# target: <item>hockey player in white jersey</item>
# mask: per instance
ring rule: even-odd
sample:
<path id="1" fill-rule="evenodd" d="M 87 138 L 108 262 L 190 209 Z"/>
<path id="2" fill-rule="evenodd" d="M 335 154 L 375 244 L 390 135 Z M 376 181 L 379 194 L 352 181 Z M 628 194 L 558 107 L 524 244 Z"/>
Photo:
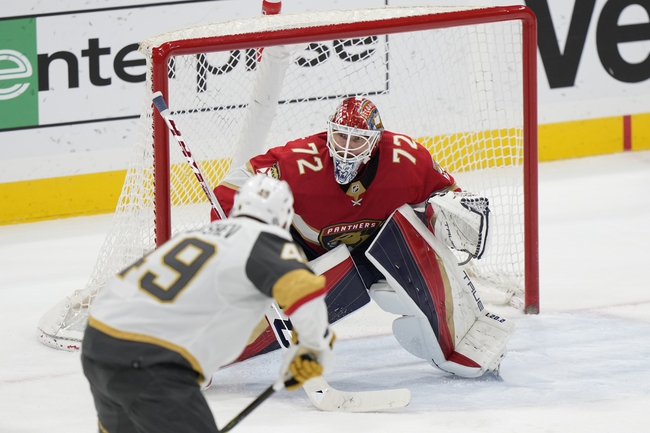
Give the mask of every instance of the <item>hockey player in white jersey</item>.
<path id="1" fill-rule="evenodd" d="M 93 395 L 101 432 L 219 432 L 216 423 L 199 385 L 208 382 L 217 369 L 234 361 L 243 350 L 256 324 L 260 322 L 274 299 L 292 321 L 298 342 L 285 355 L 279 378 L 289 390 L 298 389 L 306 380 L 320 375 L 329 367 L 334 336 L 329 330 L 325 302 L 325 277 L 316 275 L 307 267 L 303 252 L 291 239 L 288 230 L 293 214 L 293 196 L 286 182 L 260 175 L 250 179 L 236 196 L 230 218 L 213 223 L 200 230 L 177 235 L 142 259 L 120 272 L 102 289 L 92 305 L 82 348 L 82 365 Z"/>

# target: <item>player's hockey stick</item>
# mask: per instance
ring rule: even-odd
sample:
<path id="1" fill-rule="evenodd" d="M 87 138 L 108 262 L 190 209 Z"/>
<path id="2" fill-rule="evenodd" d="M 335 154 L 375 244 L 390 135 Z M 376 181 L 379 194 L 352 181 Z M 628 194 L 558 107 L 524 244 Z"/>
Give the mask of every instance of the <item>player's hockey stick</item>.
<path id="1" fill-rule="evenodd" d="M 152 102 L 164 120 L 168 128 L 180 146 L 185 157 L 214 210 L 221 219 L 225 219 L 225 214 L 214 193 L 205 180 L 196 162 L 193 157 L 189 148 L 183 139 L 181 133 L 176 124 L 160 91 L 152 94 Z"/>
<path id="2" fill-rule="evenodd" d="M 325 411 L 350 412 L 374 412 L 404 407 L 410 403 L 411 395 L 409 389 L 394 389 L 354 392 L 341 391 L 331 387 L 321 376 L 311 379 L 304 383 L 303 388 L 314 405 L 319 409 Z"/>
<path id="3" fill-rule="evenodd" d="M 226 426 L 219 430 L 220 433 L 228 432 L 248 415 L 256 408 L 267 399 L 277 391 L 281 389 L 285 386 L 282 382 L 276 382 L 275 384 L 270 386 L 252 402 L 243 410 L 230 421 Z"/>
<path id="4" fill-rule="evenodd" d="M 303 384 L 303 388 L 313 405 L 320 410 L 338 412 L 374 412 L 404 407 L 410 403 L 411 395 L 409 389 L 391 389 L 355 392 L 341 391 L 331 387 L 324 378 L 320 376 L 309 380 Z M 287 326 L 288 318 L 277 306 L 273 304 L 271 313 L 267 313 L 267 318 L 273 327 L 277 323 L 278 327 L 282 326 L 287 333 L 292 333 Z M 282 329 L 274 329 L 277 339 L 284 350 L 288 348 L 280 338 Z M 274 320 L 270 315 L 277 316 L 278 320 Z"/>

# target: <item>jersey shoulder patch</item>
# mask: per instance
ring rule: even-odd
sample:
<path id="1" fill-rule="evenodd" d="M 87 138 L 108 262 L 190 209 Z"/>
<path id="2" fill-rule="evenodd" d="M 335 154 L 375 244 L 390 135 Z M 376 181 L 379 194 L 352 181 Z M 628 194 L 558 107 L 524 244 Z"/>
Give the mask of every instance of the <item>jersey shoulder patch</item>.
<path id="1" fill-rule="evenodd" d="M 273 286 L 281 277 L 290 272 L 299 269 L 308 269 L 306 258 L 301 248 L 292 241 L 281 237 L 273 233 L 262 231 L 255 242 L 245 267 L 247 276 L 254 285 L 262 292 L 271 296 Z"/>

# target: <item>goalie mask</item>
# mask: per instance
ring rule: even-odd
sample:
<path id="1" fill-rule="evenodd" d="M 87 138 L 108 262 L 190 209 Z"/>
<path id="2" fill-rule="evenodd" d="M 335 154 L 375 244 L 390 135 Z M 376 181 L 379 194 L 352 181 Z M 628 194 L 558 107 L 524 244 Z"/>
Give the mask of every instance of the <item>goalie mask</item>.
<path id="1" fill-rule="evenodd" d="M 327 144 L 335 166 L 335 178 L 338 184 L 346 184 L 351 182 L 357 174 L 361 165 L 369 161 L 377 144 L 381 138 L 383 127 L 377 107 L 370 100 L 359 97 L 344 99 L 328 122 Z"/>
<path id="2" fill-rule="evenodd" d="M 294 199 L 288 183 L 285 181 L 275 179 L 261 174 L 257 174 L 246 182 L 238 191 L 235 195 L 230 217 L 247 216 L 257 219 L 270 225 L 279 226 L 288 230 L 290 226 L 294 214 L 293 205 Z"/>

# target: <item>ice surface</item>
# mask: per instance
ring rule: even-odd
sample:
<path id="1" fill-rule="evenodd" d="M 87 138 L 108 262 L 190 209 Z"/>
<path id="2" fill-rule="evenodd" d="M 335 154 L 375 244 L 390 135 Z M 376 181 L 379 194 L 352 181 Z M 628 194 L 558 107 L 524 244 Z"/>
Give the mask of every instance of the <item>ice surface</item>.
<path id="1" fill-rule="evenodd" d="M 389 330 L 393 316 L 371 305 L 336 325 L 338 336 L 335 369 L 327 378 L 333 388 L 358 391 L 405 386 L 413 392 L 410 406 L 383 413 L 357 414 L 320 412 L 311 405 L 304 392 L 278 392 L 235 427 L 234 432 L 330 433 L 335 432 L 579 432 L 650 432 L 650 289 L 647 253 L 650 237 L 650 151 L 641 151 L 540 164 L 540 241 L 541 315 L 528 317 L 508 307 L 488 307 L 516 322 L 518 328 L 509 345 L 509 352 L 501 367 L 502 380 L 472 380 L 449 377 L 401 349 Z M 110 216 L 97 216 L 0 227 L 0 316 L 3 328 L 0 356 L 0 433 L 48 432 L 69 433 L 97 431 L 93 401 L 80 367 L 79 355 L 50 349 L 38 343 L 34 334 L 39 317 L 60 299 L 85 285 L 110 223 Z M 273 353 L 222 369 L 214 378 L 214 385 L 205 392 L 220 427 L 224 425 L 275 379 L 279 366 L 279 353 Z"/>

